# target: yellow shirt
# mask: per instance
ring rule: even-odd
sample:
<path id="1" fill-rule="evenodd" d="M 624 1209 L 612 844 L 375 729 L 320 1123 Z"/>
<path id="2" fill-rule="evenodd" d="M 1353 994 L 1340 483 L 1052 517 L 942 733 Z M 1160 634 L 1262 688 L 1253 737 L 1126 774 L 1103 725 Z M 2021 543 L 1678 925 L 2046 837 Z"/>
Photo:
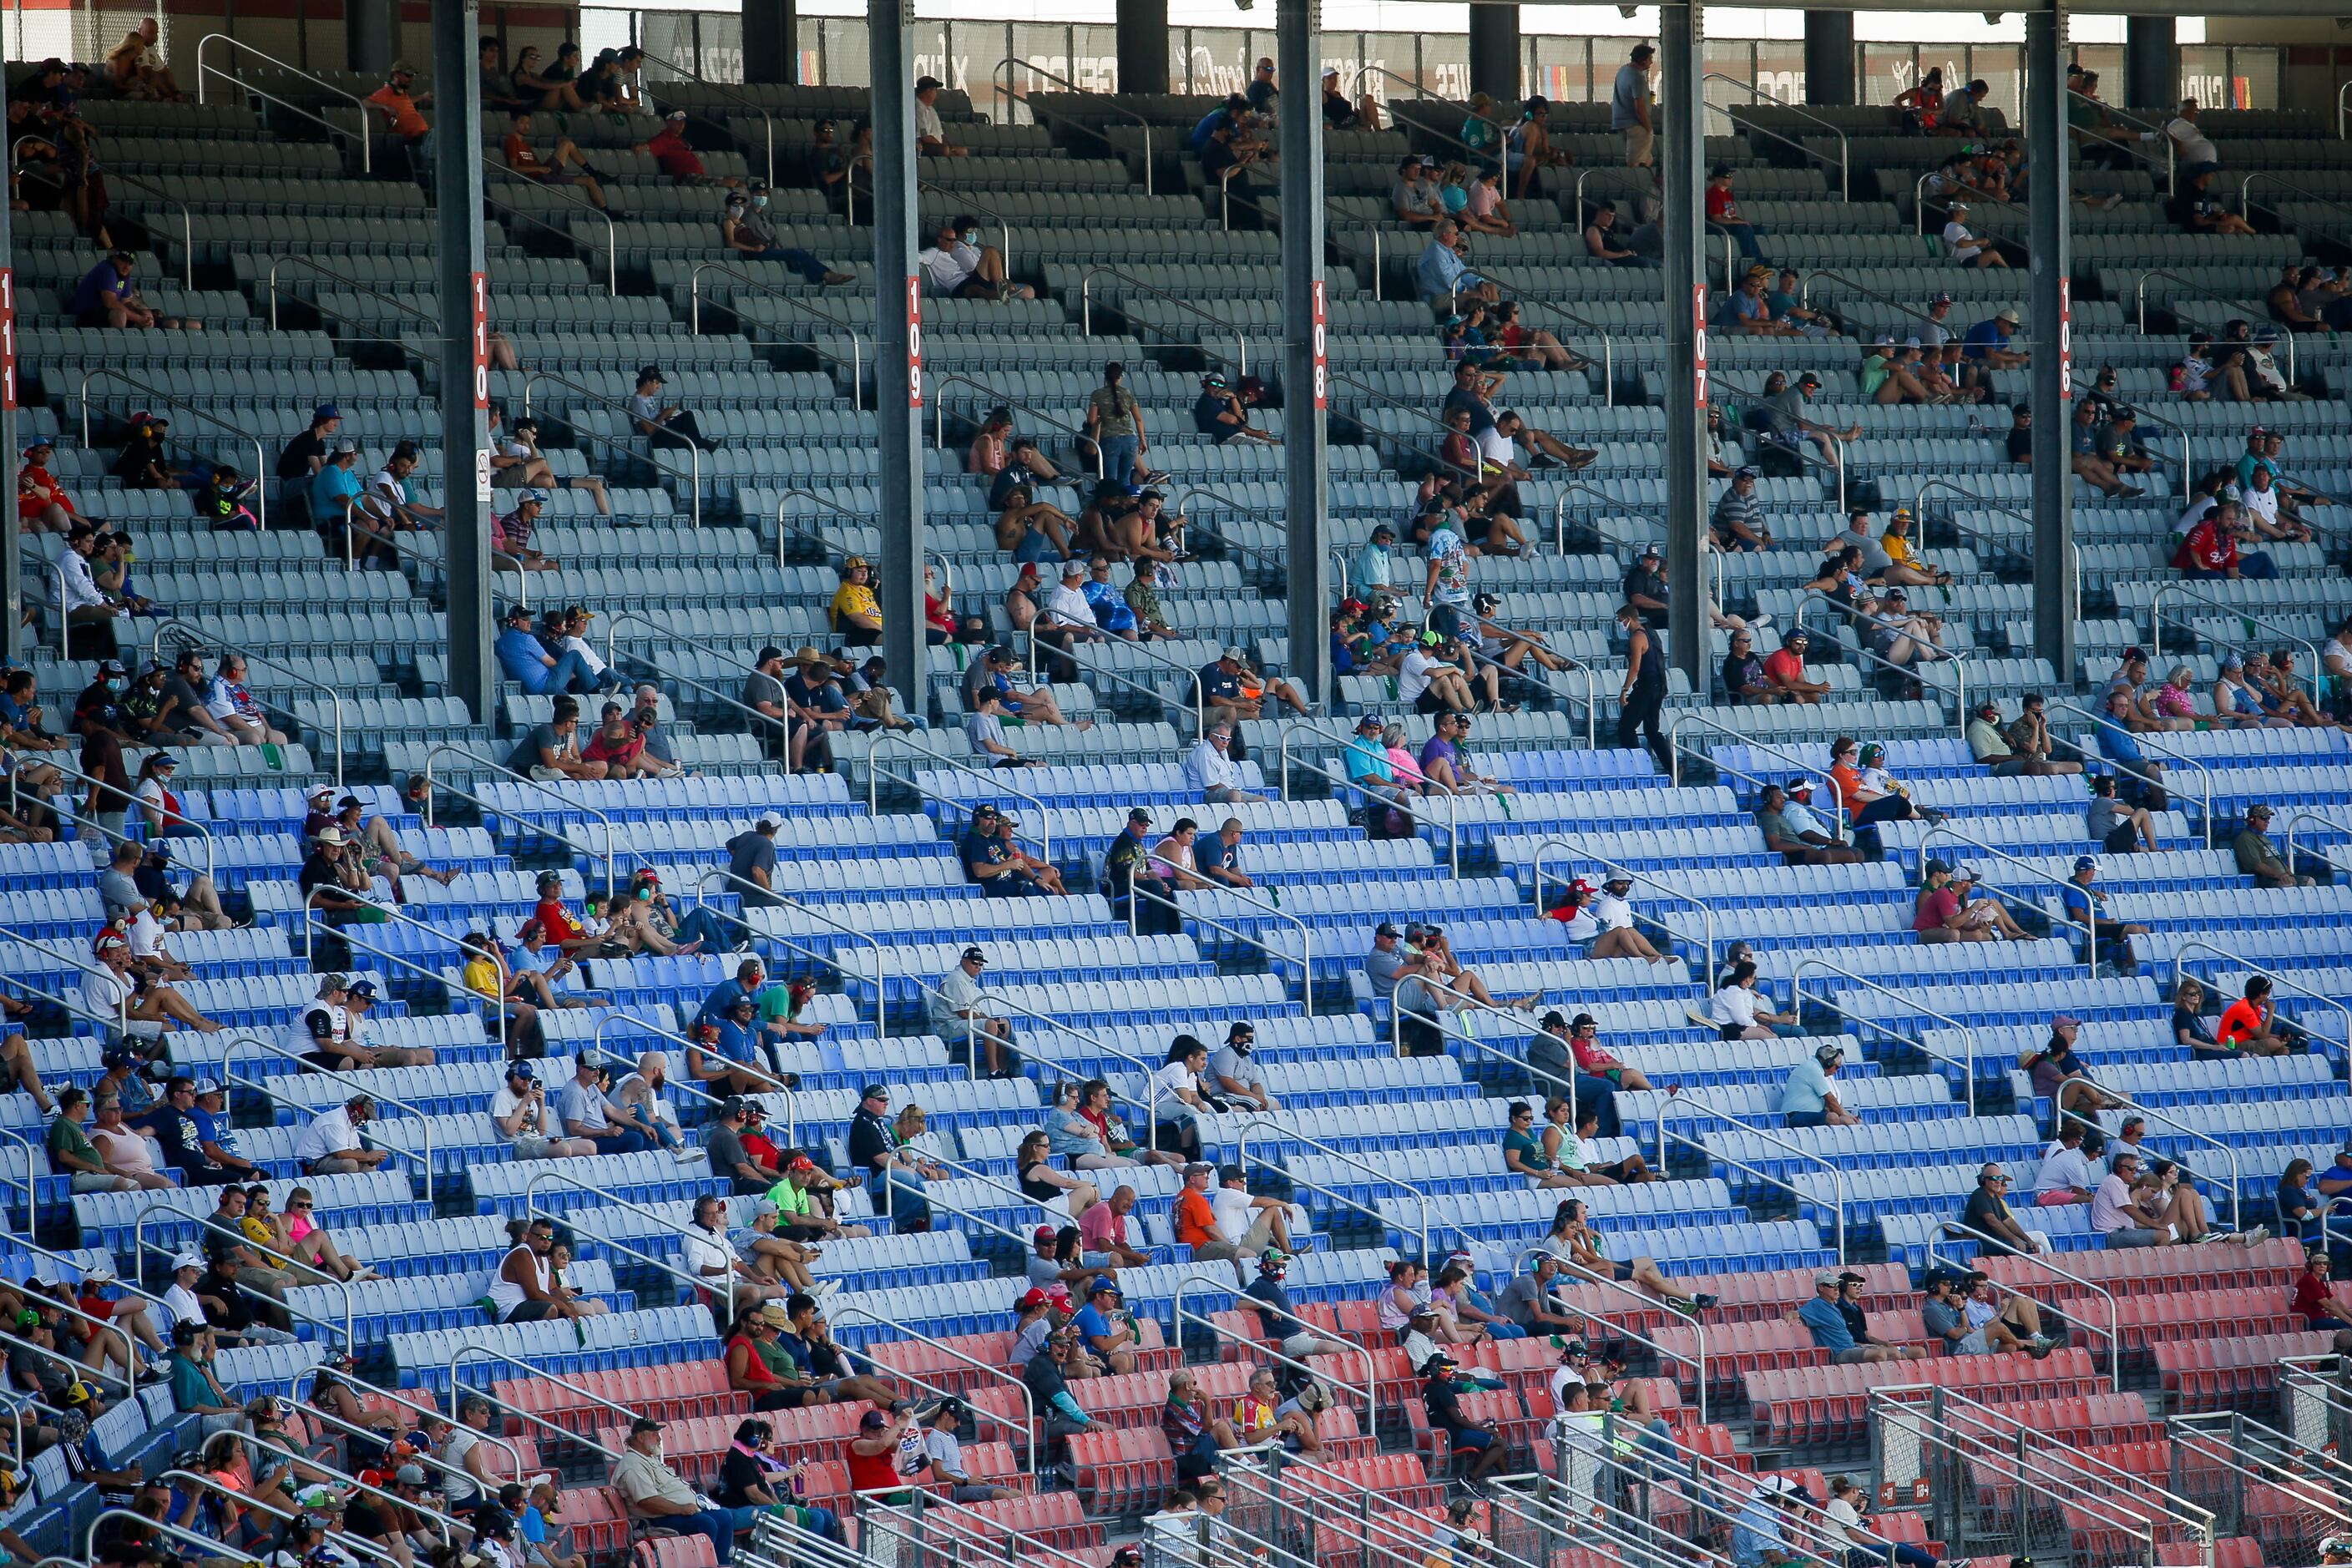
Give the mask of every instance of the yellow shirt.
<path id="1" fill-rule="evenodd" d="M 878 623 L 880 617 L 877 599 L 870 587 L 862 584 L 845 583 L 837 590 L 831 602 L 832 626 L 837 631 L 844 629 L 850 624 L 848 617 L 857 615 L 871 617 Z"/>
<path id="2" fill-rule="evenodd" d="M 502 1000 L 503 992 L 498 965 L 487 958 L 477 957 L 468 961 L 463 968 L 462 976 L 465 984 L 471 992 L 491 1000 Z"/>
<path id="3" fill-rule="evenodd" d="M 1890 533 L 1883 535 L 1880 543 L 1891 563 L 1903 563 L 1910 562 L 1913 558 L 1907 536 Z"/>
<path id="4" fill-rule="evenodd" d="M 1234 1424 L 1236 1431 L 1247 1440 L 1270 1430 L 1275 1424 L 1276 1415 L 1275 1406 L 1244 1395 L 1234 1406 Z"/>

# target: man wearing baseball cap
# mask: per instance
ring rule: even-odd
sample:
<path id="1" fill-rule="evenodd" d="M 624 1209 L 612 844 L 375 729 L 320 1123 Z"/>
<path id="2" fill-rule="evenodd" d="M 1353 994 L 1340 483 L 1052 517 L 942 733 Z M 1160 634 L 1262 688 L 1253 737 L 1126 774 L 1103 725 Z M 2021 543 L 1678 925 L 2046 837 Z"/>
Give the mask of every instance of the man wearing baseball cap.
<path id="1" fill-rule="evenodd" d="M 641 1416 L 631 1424 L 623 1454 L 613 1467 L 609 1482 L 622 1498 L 628 1516 L 670 1531 L 701 1535 L 710 1542 L 718 1563 L 730 1563 L 737 1522 L 732 1511 L 707 1505 L 701 1494 L 663 1459 L 660 1422 Z"/>
<path id="2" fill-rule="evenodd" d="M 1798 1310 L 1795 1316 L 1810 1331 L 1814 1346 L 1827 1352 L 1835 1364 L 1873 1363 L 1911 1359 L 1912 1348 L 1858 1342 L 1846 1312 L 1842 1310 L 1842 1299 L 1850 1285 L 1864 1283 L 1864 1276 L 1832 1268 L 1815 1275 L 1816 1294 Z M 1863 1316 L 1857 1304 L 1853 1316 Z"/>
<path id="3" fill-rule="evenodd" d="M 1116 1375 L 1137 1371 L 1137 1353 L 1141 1341 L 1133 1316 L 1124 1308 L 1122 1295 L 1114 1279 L 1108 1274 L 1097 1276 L 1087 1284 L 1086 1302 L 1069 1323 L 1079 1338 L 1079 1342 Z"/>

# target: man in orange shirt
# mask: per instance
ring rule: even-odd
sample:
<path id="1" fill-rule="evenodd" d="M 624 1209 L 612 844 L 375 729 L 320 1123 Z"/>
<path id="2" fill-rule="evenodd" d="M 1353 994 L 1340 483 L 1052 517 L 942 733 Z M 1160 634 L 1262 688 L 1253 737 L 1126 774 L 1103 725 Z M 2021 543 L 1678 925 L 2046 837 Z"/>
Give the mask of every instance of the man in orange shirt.
<path id="1" fill-rule="evenodd" d="M 502 142 L 502 156 L 509 168 L 526 178 L 543 184 L 570 184 L 581 187 L 592 204 L 601 211 L 609 211 L 600 182 L 589 168 L 575 143 L 569 138 L 560 138 L 551 160 L 541 160 L 530 142 L 531 117 L 528 111 L 518 110 L 511 115 L 509 130 Z M 579 172 L 564 174 L 567 167 Z"/>
<path id="2" fill-rule="evenodd" d="M 1173 1214 L 1173 1226 L 1177 1241 L 1192 1248 L 1197 1257 L 1202 1248 L 1214 1245 L 1218 1238 L 1213 1210 L 1207 1194 L 1215 1172 L 1212 1164 L 1197 1162 L 1183 1167 L 1183 1186 L 1177 1198 Z"/>
<path id="3" fill-rule="evenodd" d="M 2291 1054 L 2296 1047 L 2277 1022 L 2272 998 L 2273 982 L 2258 973 L 2246 980 L 2242 997 L 2225 1009 L 2216 1031 L 2219 1044 L 2243 1056 L 2274 1056 Z"/>
<path id="4" fill-rule="evenodd" d="M 415 69 L 404 61 L 395 61 L 387 74 L 386 84 L 363 100 L 381 111 L 389 128 L 413 153 L 423 154 L 431 126 L 419 110 L 432 100 L 433 94 L 412 95 Z"/>

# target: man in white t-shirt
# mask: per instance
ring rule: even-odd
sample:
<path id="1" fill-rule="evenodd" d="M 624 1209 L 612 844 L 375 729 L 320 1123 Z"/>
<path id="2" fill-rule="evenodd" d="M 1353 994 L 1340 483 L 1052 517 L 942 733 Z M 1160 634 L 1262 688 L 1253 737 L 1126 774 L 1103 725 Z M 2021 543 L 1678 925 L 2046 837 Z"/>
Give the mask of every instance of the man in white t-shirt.
<path id="1" fill-rule="evenodd" d="M 1960 265 L 1978 268 L 2005 268 L 2009 264 L 2001 253 L 1988 241 L 1971 233 L 1964 218 L 1970 209 L 1967 204 L 1955 202 L 1948 205 L 1949 219 L 1942 230 L 1942 239 L 1947 253 Z"/>
<path id="2" fill-rule="evenodd" d="M 932 244 L 922 248 L 918 255 L 928 291 L 935 297 L 948 298 L 960 297 L 977 273 L 979 257 L 972 248 L 961 243 L 951 227 L 943 225 Z"/>
<path id="3" fill-rule="evenodd" d="M 2199 123 L 2200 104 L 2195 98 L 2183 98 L 2177 116 L 2163 126 L 2161 134 L 2171 142 L 2178 163 L 2178 173 L 2182 179 L 2190 180 L 2219 166 L 2218 150 Z M 2142 141 L 2157 141 L 2157 132 L 2142 132 Z"/>
<path id="4" fill-rule="evenodd" d="M 1398 679 L 1398 699 L 1417 713 L 1433 714 L 1447 711 L 1467 712 L 1475 705 L 1466 677 L 1444 656 L 1451 649 L 1452 640 L 1437 631 L 1427 632 L 1402 660 Z"/>
<path id="5" fill-rule="evenodd" d="M 1218 1169 L 1218 1184 L 1207 1194 L 1220 1239 L 1204 1247 L 1194 1247 L 1192 1256 L 1197 1260 L 1224 1259 L 1262 1254 L 1270 1245 L 1290 1254 L 1295 1251 L 1289 1230 L 1289 1207 L 1277 1199 L 1252 1195 L 1247 1189 L 1243 1166 L 1228 1163 Z"/>
<path id="6" fill-rule="evenodd" d="M 915 83 L 913 119 L 919 157 L 956 157 L 969 155 L 971 149 L 948 142 L 936 104 L 942 84 L 935 77 L 924 76 Z"/>
<path id="7" fill-rule="evenodd" d="M 167 1321 L 157 1325 L 157 1333 L 168 1337 L 174 1324 L 181 1321 L 203 1323 L 206 1321 L 203 1307 L 194 1291 L 194 1287 L 205 1271 L 205 1258 L 193 1249 L 178 1253 L 173 1261 L 173 1281 L 161 1297 L 167 1312 Z"/>
<path id="8" fill-rule="evenodd" d="M 2084 1134 L 2082 1123 L 2069 1121 L 2043 1152 L 2037 1179 L 2035 1202 L 2037 1206 L 2061 1206 L 2092 1202 L 2100 1183 L 2081 1149 Z"/>

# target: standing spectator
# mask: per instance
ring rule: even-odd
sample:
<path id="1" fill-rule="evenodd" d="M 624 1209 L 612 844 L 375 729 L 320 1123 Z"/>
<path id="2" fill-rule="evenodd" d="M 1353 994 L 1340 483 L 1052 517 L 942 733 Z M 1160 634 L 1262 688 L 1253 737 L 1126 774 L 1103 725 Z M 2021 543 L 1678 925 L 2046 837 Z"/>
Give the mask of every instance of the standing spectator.
<path id="1" fill-rule="evenodd" d="M 1124 385 L 1124 365 L 1115 361 L 1104 364 L 1102 384 L 1090 394 L 1082 426 L 1097 457 L 1102 479 L 1141 486 L 1160 483 L 1168 477 L 1149 468 L 1142 458 L 1150 444 L 1144 416 L 1134 394 Z"/>
<path id="2" fill-rule="evenodd" d="M 1643 609 L 1630 602 L 1617 611 L 1615 621 L 1627 644 L 1627 668 L 1621 688 L 1616 739 L 1619 749 L 1633 749 L 1638 734 L 1643 735 L 1663 771 L 1673 772 L 1673 755 L 1658 723 L 1667 692 L 1664 650 L 1645 625 Z"/>
<path id="3" fill-rule="evenodd" d="M 1654 166 L 1654 131 L 1649 78 L 1655 49 L 1644 42 L 1633 47 L 1627 63 L 1617 70 L 1611 97 L 1611 129 L 1622 138 L 1625 165 L 1630 168 Z"/>

